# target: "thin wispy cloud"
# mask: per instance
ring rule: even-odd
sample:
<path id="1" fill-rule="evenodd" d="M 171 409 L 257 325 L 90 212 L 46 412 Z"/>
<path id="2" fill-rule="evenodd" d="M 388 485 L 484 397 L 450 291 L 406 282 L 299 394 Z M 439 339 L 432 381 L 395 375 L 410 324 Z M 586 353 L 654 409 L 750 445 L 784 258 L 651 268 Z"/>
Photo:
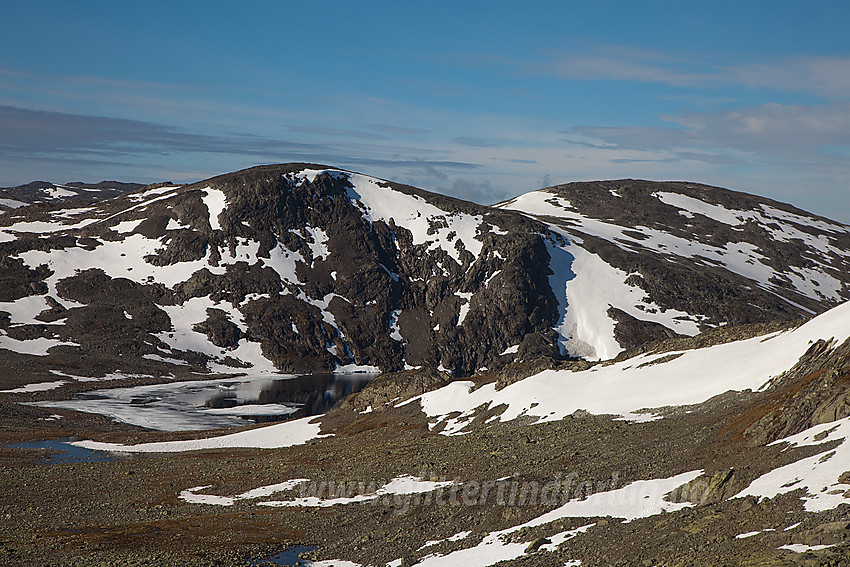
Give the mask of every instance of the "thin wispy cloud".
<path id="1" fill-rule="evenodd" d="M 249 135 L 213 136 L 199 134 L 160 124 L 126 119 L 31 110 L 3 105 L 0 109 L 0 129 L 4 134 L 0 141 L 0 151 L 7 155 L 54 154 L 124 154 L 130 152 L 161 153 L 178 150 L 184 152 L 261 154 L 285 151 L 312 152 L 319 154 L 328 149 L 321 146 Z"/>
<path id="2" fill-rule="evenodd" d="M 457 144 L 469 147 L 478 148 L 490 148 L 499 146 L 500 144 L 492 140 L 480 138 L 466 137 L 457 137 L 452 141 Z"/>
<path id="3" fill-rule="evenodd" d="M 664 53 L 621 47 L 606 46 L 593 53 L 583 52 L 556 53 L 549 62 L 530 65 L 526 62 L 521 65 L 524 72 L 552 75 L 564 79 L 587 81 L 604 80 L 645 83 L 654 83 L 683 88 L 715 89 L 738 86 L 753 89 L 768 89 L 780 92 L 807 93 L 827 99 L 846 99 L 850 90 L 850 56 L 803 55 L 731 64 L 709 62 L 697 56 L 674 56 Z"/>
<path id="4" fill-rule="evenodd" d="M 370 132 L 361 131 L 338 128 L 333 128 L 317 126 L 291 126 L 286 129 L 292 132 L 299 133 L 332 137 L 340 137 L 375 140 L 386 140 L 387 136 Z"/>
<path id="5" fill-rule="evenodd" d="M 478 168 L 478 164 L 449 159 L 435 159 L 441 152 L 432 148 L 407 148 L 400 146 L 383 146 L 360 143 L 308 143 L 242 133 L 200 134 L 161 124 L 117 118 L 83 115 L 0 106 L 0 158 L 7 160 L 49 160 L 52 164 L 71 163 L 106 166 L 128 165 L 144 156 L 159 162 L 169 155 L 211 154 L 248 157 L 252 162 L 306 161 L 353 167 L 377 167 L 395 170 L 414 168 L 427 172 L 443 170 L 468 171 Z M 329 130 L 323 133 L 336 135 L 353 134 Z M 220 172 L 213 169 L 210 174 Z"/>
<path id="6" fill-rule="evenodd" d="M 833 102 L 822 105 L 784 105 L 773 103 L 716 112 L 686 112 L 677 116 L 664 116 L 664 120 L 676 125 L 671 127 L 577 126 L 575 131 L 603 142 L 597 147 L 615 152 L 625 149 L 678 151 L 687 148 L 708 148 L 723 149 L 790 162 L 823 162 L 837 159 L 829 147 L 850 145 L 850 102 Z M 706 154 L 686 153 L 691 158 L 702 159 Z M 718 157 L 710 157 L 711 162 L 716 162 Z"/>
<path id="7" fill-rule="evenodd" d="M 405 127 L 396 125 L 378 124 L 371 124 L 368 126 L 374 130 L 390 134 L 411 135 L 422 135 L 431 133 L 434 131 L 429 129 Z"/>

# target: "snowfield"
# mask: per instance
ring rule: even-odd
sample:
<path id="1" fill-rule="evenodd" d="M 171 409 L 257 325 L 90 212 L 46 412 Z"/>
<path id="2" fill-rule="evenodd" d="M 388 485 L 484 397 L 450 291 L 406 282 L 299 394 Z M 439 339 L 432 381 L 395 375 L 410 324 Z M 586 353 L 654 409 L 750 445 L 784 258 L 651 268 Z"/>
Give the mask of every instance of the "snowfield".
<path id="1" fill-rule="evenodd" d="M 840 441 L 839 445 L 833 449 L 825 449 L 817 454 L 771 471 L 758 478 L 735 497 L 742 497 L 750 495 L 762 498 L 772 498 L 777 495 L 803 489 L 802 499 L 806 510 L 810 512 L 818 512 L 833 509 L 847 501 L 843 494 L 850 490 L 850 484 L 839 481 L 839 477 L 850 468 L 850 443 L 846 442 L 850 434 L 850 418 L 845 418 L 838 421 L 820 424 L 795 435 L 777 441 L 772 444 L 787 443 L 789 447 L 826 444 L 832 441 Z"/>
<path id="2" fill-rule="evenodd" d="M 174 452 L 228 448 L 279 448 L 302 444 L 321 437 L 319 419 L 312 416 L 285 422 L 274 425 L 252 429 L 218 437 L 170 442 L 162 442 L 128 445 L 90 441 L 80 441 L 72 444 L 88 449 L 117 452 L 138 453 Z"/>
<path id="3" fill-rule="evenodd" d="M 615 307 L 638 319 L 662 324 L 680 334 L 692 336 L 699 333 L 697 323 L 702 317 L 673 309 L 662 310 L 649 299 L 641 288 L 626 283 L 626 279 L 631 275 L 606 263 L 597 255 L 589 252 L 575 243 L 557 244 L 548 242 L 548 250 L 551 258 L 550 267 L 554 273 L 548 278 L 559 304 L 561 317 L 555 328 L 560 337 L 561 351 L 588 360 L 607 360 L 615 357 L 625 349 L 615 340 L 615 322 L 607 313 L 609 307 Z"/>

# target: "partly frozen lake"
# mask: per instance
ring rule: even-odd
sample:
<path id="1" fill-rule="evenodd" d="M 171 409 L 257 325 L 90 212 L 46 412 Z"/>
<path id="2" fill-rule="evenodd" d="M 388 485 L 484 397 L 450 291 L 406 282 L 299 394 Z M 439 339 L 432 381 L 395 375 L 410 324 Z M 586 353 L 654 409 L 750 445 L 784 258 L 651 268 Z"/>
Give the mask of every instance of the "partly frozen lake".
<path id="1" fill-rule="evenodd" d="M 81 394 L 72 400 L 39 402 L 33 405 L 74 410 L 105 415 L 124 422 L 151 429 L 170 431 L 197 430 L 245 425 L 247 420 L 252 422 L 277 421 L 291 417 L 303 417 L 323 413 L 348 395 L 360 391 L 376 374 L 353 374 L 332 374 L 243 376 L 235 378 L 200 381 L 174 382 L 144 386 L 95 390 Z"/>

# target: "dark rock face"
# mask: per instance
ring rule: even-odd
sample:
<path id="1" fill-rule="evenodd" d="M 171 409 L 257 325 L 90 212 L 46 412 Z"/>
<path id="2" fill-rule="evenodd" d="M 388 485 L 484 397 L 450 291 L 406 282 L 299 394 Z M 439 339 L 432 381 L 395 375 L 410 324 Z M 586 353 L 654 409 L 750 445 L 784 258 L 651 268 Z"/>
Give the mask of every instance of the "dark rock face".
<path id="1" fill-rule="evenodd" d="M 850 416 L 850 340 L 838 345 L 821 340 L 814 343 L 808 351 L 793 368 L 773 381 L 767 398 L 742 415 L 733 425 L 735 432 L 743 435 L 752 443 L 765 444 L 798 433 L 815 425 L 832 422 Z"/>
<path id="2" fill-rule="evenodd" d="M 678 336 L 674 331 L 660 324 L 637 319 L 621 310 L 611 307 L 607 314 L 618 323 L 615 328 L 615 337 L 620 345 L 627 349 L 633 348 L 652 341 L 661 340 Z"/>
<path id="3" fill-rule="evenodd" d="M 228 318 L 228 314 L 224 311 L 211 308 L 207 310 L 208 318 L 204 321 L 194 326 L 196 331 L 206 334 L 210 342 L 218 347 L 227 348 L 233 348 L 238 346 L 239 340 L 243 338 L 244 334 L 239 327 Z"/>
<path id="4" fill-rule="evenodd" d="M 3 290 L 11 301 L 37 292 L 51 298 L 66 319 L 53 331 L 79 344 L 82 350 L 127 349 L 123 336 L 144 346 L 133 355 L 187 361 L 201 335 L 207 345 L 200 350 L 207 361 L 251 363 L 239 349 L 258 344 L 264 357 L 282 371 L 318 371 L 350 364 L 378 367 L 387 371 L 413 366 L 441 367 L 461 376 L 482 367 L 503 365 L 501 351 L 514 344 L 553 343 L 550 329 L 557 318 L 557 304 L 548 283 L 548 256 L 540 224 L 515 213 L 498 211 L 408 187 L 305 164 L 253 168 L 179 188 L 150 187 L 103 203 L 90 214 L 62 219 L 60 208 L 27 209 L 26 216 L 12 212 L 3 224 L 13 231 L 20 221 L 58 223 L 60 229 L 44 236 L 16 231 L 14 241 L 0 243 L 6 249 L 0 275 L 11 283 Z M 67 258 L 81 253 L 91 268 L 77 273 L 67 265 Z M 93 322 L 94 313 L 101 311 L 105 314 L 101 326 Z M 129 264 L 125 272 L 115 262 Z M 110 340 L 93 340 L 106 334 Z"/>

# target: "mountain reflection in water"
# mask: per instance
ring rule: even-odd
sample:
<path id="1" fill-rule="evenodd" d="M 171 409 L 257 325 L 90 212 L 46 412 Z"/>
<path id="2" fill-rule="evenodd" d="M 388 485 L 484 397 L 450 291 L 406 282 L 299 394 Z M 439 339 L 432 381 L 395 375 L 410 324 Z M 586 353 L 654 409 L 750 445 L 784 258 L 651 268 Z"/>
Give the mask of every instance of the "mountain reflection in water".
<path id="1" fill-rule="evenodd" d="M 35 405 L 68 409 L 104 415 L 123 422 L 151 429 L 171 431 L 196 430 L 240 426 L 247 422 L 268 422 L 323 414 L 348 395 L 362 390 L 377 374 L 336 374 L 324 373 L 297 376 L 289 375 L 242 376 L 222 379 L 192 381 L 170 382 L 124 388 L 106 388 L 81 393 L 70 400 L 31 402 Z"/>
<path id="2" fill-rule="evenodd" d="M 305 417 L 325 413 L 337 403 L 349 395 L 360 391 L 374 378 L 374 374 L 328 374 L 303 375 L 285 379 L 270 380 L 260 386 L 260 390 L 255 399 L 244 399 L 235 391 L 217 391 L 205 401 L 204 406 L 210 408 L 231 408 L 246 404 L 264 405 L 269 404 L 284 404 L 300 407 L 297 411 L 287 416 L 292 418 Z M 251 415 L 251 420 L 259 421 L 279 420 L 278 416 Z"/>

